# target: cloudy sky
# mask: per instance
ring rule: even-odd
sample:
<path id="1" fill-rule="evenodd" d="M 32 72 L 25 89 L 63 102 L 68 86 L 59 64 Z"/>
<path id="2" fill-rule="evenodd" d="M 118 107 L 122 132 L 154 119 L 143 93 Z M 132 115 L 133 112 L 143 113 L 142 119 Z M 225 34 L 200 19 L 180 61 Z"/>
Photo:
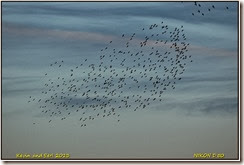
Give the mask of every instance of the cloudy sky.
<path id="1" fill-rule="evenodd" d="M 88 159 L 99 158 L 136 159 L 147 158 L 168 159 L 183 158 L 192 159 L 194 153 L 224 153 L 226 158 L 237 158 L 238 98 L 237 77 L 238 45 L 238 2 L 200 2 L 201 7 L 195 6 L 193 2 L 77 2 L 70 3 L 64 2 L 2 2 L 2 150 L 2 158 L 15 158 L 16 153 L 70 153 L 72 158 Z M 99 65 L 99 57 L 103 48 L 108 46 L 109 41 L 113 40 L 113 46 L 117 49 L 123 48 L 125 43 L 121 35 L 130 36 L 136 33 L 133 41 L 142 41 L 144 37 L 150 33 L 147 29 L 153 24 L 158 24 L 162 22 L 171 29 L 183 27 L 186 38 L 185 42 L 189 43 L 187 54 L 192 56 L 193 63 L 188 63 L 182 76 L 182 81 L 177 82 L 175 90 L 169 89 L 163 95 L 163 101 L 151 104 L 145 108 L 134 112 L 124 109 L 119 124 L 113 117 L 95 120 L 85 128 L 81 128 L 74 114 L 64 121 L 53 117 L 54 122 L 49 123 L 50 118 L 42 114 L 39 108 L 39 104 L 34 102 L 28 103 L 29 96 L 44 98 L 41 91 L 45 89 L 44 85 L 49 78 L 55 78 L 59 76 L 66 76 L 70 69 L 86 59 L 88 60 L 75 76 L 83 79 L 83 73 L 89 70 L 88 64 Z M 64 60 L 64 66 L 60 68 L 51 68 L 50 64 L 60 60 Z M 135 87 L 130 90 L 124 90 L 125 94 L 130 95 L 143 93 Z M 119 59 L 113 62 L 114 69 L 124 69 L 118 64 Z M 132 44 L 131 52 L 141 49 Z M 132 65 L 133 58 L 128 57 L 126 63 Z M 149 50 L 144 47 L 145 56 L 149 56 Z M 139 84 L 149 84 L 149 82 L 141 80 Z M 162 49 L 169 49 L 165 45 Z M 48 78 L 43 74 L 48 73 Z"/>

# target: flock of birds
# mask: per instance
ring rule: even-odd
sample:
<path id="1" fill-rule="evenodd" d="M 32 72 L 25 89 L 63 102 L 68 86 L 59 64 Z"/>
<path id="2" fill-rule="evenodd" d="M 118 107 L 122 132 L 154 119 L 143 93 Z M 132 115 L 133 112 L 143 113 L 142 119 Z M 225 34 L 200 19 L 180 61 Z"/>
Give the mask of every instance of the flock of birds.
<path id="1" fill-rule="evenodd" d="M 85 127 L 88 121 L 94 120 L 99 117 L 107 117 L 112 116 L 116 117 L 118 122 L 120 121 L 120 113 L 128 109 L 135 111 L 146 108 L 154 102 L 162 102 L 164 93 L 170 89 L 175 89 L 176 83 L 182 79 L 182 75 L 185 71 L 186 66 L 188 62 L 192 62 L 191 57 L 185 54 L 188 50 L 189 43 L 186 43 L 186 38 L 183 26 L 172 28 L 162 22 L 159 24 L 153 24 L 148 27 L 142 28 L 141 31 L 145 31 L 147 35 L 141 40 L 135 39 L 136 33 L 130 35 L 126 34 L 122 34 L 119 42 L 124 47 L 114 48 L 113 41 L 109 41 L 107 46 L 100 50 L 99 62 L 97 65 L 92 63 L 88 65 L 87 59 L 85 59 L 78 65 L 72 68 L 67 72 L 68 76 L 48 77 L 49 72 L 44 74 L 49 79 L 44 85 L 44 89 L 41 93 L 45 96 L 39 99 L 29 95 L 29 102 L 37 102 L 42 113 L 50 117 L 49 123 L 53 121 L 52 117 L 58 117 L 62 120 L 66 120 L 68 116 L 74 114 L 79 117 L 80 127 Z M 64 61 L 62 60 L 50 64 L 50 67 L 57 69 L 64 67 Z"/>
<path id="2" fill-rule="evenodd" d="M 92 121 L 101 118 L 113 117 L 119 123 L 121 113 L 125 111 L 139 111 L 148 107 L 152 104 L 161 104 L 164 100 L 163 96 L 169 90 L 174 90 L 180 80 L 181 81 L 188 64 L 193 62 L 191 55 L 187 55 L 189 44 L 184 30 L 184 26 L 175 27 L 165 24 L 164 21 L 141 28 L 139 33 L 123 34 L 114 40 L 108 41 L 106 46 L 100 50 L 98 59 L 95 63 L 89 62 L 89 59 L 83 59 L 76 65 L 72 67 L 63 60 L 56 61 L 48 65 L 51 71 L 44 74 L 46 81 L 41 92 L 41 97 L 29 96 L 28 103 L 34 103 L 38 106 L 42 115 L 48 118 L 49 124 L 55 120 L 66 120 L 72 116 L 72 120 L 76 119 L 80 127 L 86 127 Z M 60 75 L 53 76 L 50 72 L 55 71 L 60 71 L 64 69 Z M 194 4 L 201 9 L 202 4 L 196 2 Z M 212 6 L 213 10 L 216 7 Z M 37 122 L 32 123 L 37 125 Z"/>
<path id="3" fill-rule="evenodd" d="M 192 12 L 192 16 L 201 15 L 203 16 L 215 10 L 216 9 L 216 5 L 207 3 L 205 2 L 199 2 L 195 1 L 193 2 L 194 4 L 194 10 L 196 11 Z M 224 9 L 229 10 L 229 7 L 227 6 L 224 7 L 226 8 Z M 183 1 L 182 3 L 184 3 Z M 189 3 L 188 1 L 187 3 Z"/>

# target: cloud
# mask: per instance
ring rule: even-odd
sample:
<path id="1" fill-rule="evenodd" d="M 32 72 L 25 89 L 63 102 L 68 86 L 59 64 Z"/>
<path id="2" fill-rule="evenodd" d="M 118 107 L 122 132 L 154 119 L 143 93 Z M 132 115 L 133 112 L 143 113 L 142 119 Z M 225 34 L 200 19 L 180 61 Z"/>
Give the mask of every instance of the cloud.
<path id="1" fill-rule="evenodd" d="M 39 37 L 44 37 L 60 39 L 77 40 L 89 41 L 98 42 L 109 41 L 114 39 L 115 37 L 111 35 L 105 35 L 98 33 L 87 32 L 75 31 L 62 30 L 44 29 L 38 28 L 24 27 L 20 27 L 17 25 L 16 25 L 5 23 L 4 22 L 2 27 L 3 33 L 7 33 L 13 35 L 20 36 Z"/>
<path id="2" fill-rule="evenodd" d="M 199 16 L 192 17 L 191 13 L 197 10 L 193 2 L 186 2 L 182 3 L 178 2 L 139 2 L 107 3 L 92 2 L 66 3 L 34 3 L 10 3 L 12 4 L 7 3 L 3 3 L 3 9 L 4 13 L 9 14 L 36 15 L 47 15 L 52 16 L 54 15 L 76 17 L 94 17 L 98 18 L 105 17 L 120 17 L 123 19 L 129 16 L 144 17 L 154 17 L 174 19 L 181 20 L 188 22 L 200 24 L 204 22 L 208 22 L 229 25 L 236 23 L 237 20 L 230 19 L 235 15 L 238 6 L 238 2 L 206 2 L 202 3 L 202 10 L 208 13 L 207 9 L 214 4 L 217 8 L 210 14 L 206 14 L 205 17 Z M 225 5 L 230 6 L 228 11 L 226 11 Z"/>
<path id="3" fill-rule="evenodd" d="M 15 77 L 7 76 L 3 76 L 2 79 L 2 93 L 4 97 L 13 97 L 20 96 L 25 97 L 26 92 L 27 93 L 31 93 L 37 91 L 39 91 L 43 88 L 33 86 L 33 84 L 38 84 L 36 83 L 40 82 L 40 76 L 22 76 Z"/>
<path id="4" fill-rule="evenodd" d="M 220 97 L 205 97 L 194 99 L 191 101 L 182 102 L 178 101 L 175 103 L 167 99 L 166 100 L 164 104 L 158 105 L 159 106 L 154 105 L 155 110 L 166 111 L 173 111 L 190 116 L 203 116 L 208 115 L 215 116 L 236 115 L 238 111 L 238 101 L 237 97 L 222 97 L 218 96 Z"/>
<path id="5" fill-rule="evenodd" d="M 142 23 L 140 25 L 150 25 L 151 22 L 162 20 L 166 20 L 170 24 L 170 28 L 176 26 L 183 24 L 185 29 L 191 31 L 185 35 L 194 37 L 189 47 L 189 54 L 202 56 L 206 55 L 213 56 L 230 56 L 237 57 L 237 50 L 231 50 L 225 47 L 225 41 L 228 43 L 235 43 L 228 40 L 223 40 L 230 37 L 237 31 L 231 30 L 226 36 L 225 32 L 232 28 L 229 27 L 234 26 L 237 20 L 231 18 L 236 18 L 236 8 L 231 8 L 228 14 L 220 8 L 217 8 L 215 13 L 211 16 L 193 18 L 190 16 L 193 9 L 193 3 L 176 3 L 172 2 L 154 3 L 121 3 L 121 6 L 116 3 L 107 3 L 107 6 L 102 3 L 81 3 L 49 3 L 21 3 L 3 3 L 3 21 L 2 25 L 3 35 L 3 39 L 7 39 L 8 35 L 14 36 L 20 40 L 26 41 L 28 37 L 36 40 L 41 39 L 48 40 L 83 41 L 88 44 L 91 44 L 92 48 L 101 46 L 108 41 L 113 40 L 121 41 L 121 37 L 112 34 L 113 27 L 118 27 L 114 24 L 118 24 L 123 26 L 119 29 L 115 29 L 116 33 L 122 33 L 122 30 L 129 34 L 138 22 Z M 211 75 L 207 77 L 202 76 L 188 77 L 182 79 L 181 84 L 187 83 L 208 82 L 216 82 L 237 80 L 235 77 L 211 77 Z M 202 112 L 207 112 L 208 109 L 220 109 L 221 105 L 208 100 L 209 107 L 203 102 L 199 102 L 199 106 L 202 104 Z M 218 30 L 218 34 L 209 35 L 214 39 L 207 44 L 215 46 L 211 47 L 203 43 L 208 41 L 208 29 L 221 28 L 225 30 Z M 68 44 L 55 47 L 67 48 L 67 58 L 71 60 L 71 55 L 75 50 L 68 48 Z M 144 40 L 139 33 L 131 43 L 132 47 Z M 147 46 L 163 46 L 159 44 L 155 45 L 156 40 L 149 40 Z M 21 89 L 11 89 L 6 93 L 20 93 Z M 42 48 L 36 49 L 30 49 L 39 52 L 49 46 L 46 42 Z M 80 30 L 73 30 L 83 24 L 89 25 Z M 216 47 L 214 44 L 219 41 L 223 48 Z M 89 26 L 94 27 L 95 32 L 90 32 Z M 42 57 L 44 53 L 35 53 Z M 105 34 L 101 29 L 108 29 Z M 198 67 L 203 67 L 208 69 L 205 64 Z M 81 18 L 81 22 L 77 22 L 77 18 Z M 19 49 L 23 49 L 21 43 L 15 45 L 21 45 Z M 16 61 L 16 57 L 8 61 Z M 140 82 L 142 86 L 148 82 Z M 192 106 L 196 106 L 197 102 L 193 102 Z M 5 54 L 4 59 L 10 58 Z M 195 36 L 196 33 L 204 37 Z M 172 45 L 169 42 L 165 47 Z M 6 44 L 2 47 L 7 49 Z M 95 54 L 99 52 L 93 52 L 90 54 Z M 17 56 L 20 52 L 14 53 Z M 220 7 L 224 7 L 224 2 Z M 191 29 L 196 29 L 193 33 Z M 223 38 L 217 38 L 220 36 L 224 36 Z M 203 41 L 201 43 L 197 42 L 199 40 Z M 11 85 L 16 86 L 13 82 Z M 221 102 L 220 99 L 215 101 Z M 223 16 L 220 12 L 224 12 Z M 74 43 L 70 42 L 71 46 Z M 82 47 L 77 44 L 77 47 Z M 21 65 L 17 63 L 14 65 Z M 88 51 L 94 51 L 94 49 Z M 25 51 L 23 54 L 27 54 Z M 19 84 L 19 82 L 14 83 Z M 22 89 L 28 91 L 24 88 Z"/>
<path id="6" fill-rule="evenodd" d="M 186 110 L 188 115 L 194 115 L 198 113 L 199 112 L 206 115 L 220 115 L 218 116 L 233 114 L 231 115 L 236 115 L 236 114 L 238 110 L 238 99 L 233 97 L 222 97 L 224 98 L 218 97 L 220 98 L 210 98 L 202 100 L 195 101 L 189 104 L 190 103 L 184 104 L 182 104 L 181 107 L 185 107 Z"/>
<path id="7" fill-rule="evenodd" d="M 191 45 L 193 44 L 189 45 L 189 49 L 187 50 L 197 52 L 199 52 L 194 54 L 195 55 L 208 55 L 223 56 L 230 56 L 237 57 L 238 53 L 237 50 L 230 50 L 222 48 L 213 48 L 197 45 Z"/>
<path id="8" fill-rule="evenodd" d="M 97 44 L 101 44 L 105 42 L 110 42 L 108 41 L 113 40 L 120 41 L 121 40 L 118 36 L 110 34 L 104 34 L 96 32 L 84 32 L 80 31 L 64 30 L 59 30 L 40 28 L 27 27 L 9 23 L 4 22 L 2 25 L 3 34 L 4 33 L 16 36 L 27 37 L 32 37 L 47 38 L 59 40 L 81 41 L 85 41 L 90 42 L 96 45 L 97 42 Z M 212 48 L 205 46 L 190 44 L 188 49 L 189 51 L 202 52 L 207 55 L 212 54 L 210 55 L 225 56 L 237 56 L 237 54 L 236 50 L 229 50 L 222 48 Z M 161 47 L 163 46 L 170 47 L 172 44 L 172 42 L 168 42 L 167 44 L 160 44 L 162 43 L 155 44 L 156 40 L 151 40 L 147 41 L 147 46 Z M 138 46 L 140 42 L 144 41 L 144 39 L 140 38 L 140 35 L 139 37 L 135 37 L 130 43 L 135 46 Z M 199 55 L 203 53 L 201 53 L 197 53 L 193 55 Z"/>

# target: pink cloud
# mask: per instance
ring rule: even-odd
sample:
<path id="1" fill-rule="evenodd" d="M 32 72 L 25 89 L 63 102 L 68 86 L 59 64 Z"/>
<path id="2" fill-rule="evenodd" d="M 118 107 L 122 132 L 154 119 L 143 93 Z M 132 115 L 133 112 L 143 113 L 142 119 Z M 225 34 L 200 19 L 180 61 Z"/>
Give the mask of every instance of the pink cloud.
<path id="1" fill-rule="evenodd" d="M 62 30 L 45 29 L 37 28 L 18 27 L 14 25 L 7 24 L 3 24 L 2 28 L 4 33 L 8 33 L 14 35 L 28 36 L 39 37 L 46 37 L 70 40 L 76 40 L 93 41 L 102 42 L 106 41 L 113 40 L 115 37 L 111 35 L 105 35 L 98 33 L 74 31 Z"/>
<path id="2" fill-rule="evenodd" d="M 98 33 L 92 32 L 71 31 L 67 30 L 62 30 L 44 29 L 38 28 L 20 27 L 8 23 L 4 23 L 2 26 L 3 29 L 3 33 L 8 33 L 12 35 L 28 36 L 37 37 L 54 38 L 68 40 L 78 40 L 87 41 L 98 42 L 102 43 L 107 42 L 111 40 L 114 40 L 121 44 L 121 37 L 110 35 L 106 35 Z M 195 55 L 203 55 L 228 56 L 236 56 L 238 52 L 234 51 L 230 51 L 222 48 L 210 48 L 203 46 L 196 45 L 190 44 L 188 47 L 188 51 Z M 164 42 L 156 44 L 156 40 L 148 40 L 147 45 L 147 46 L 154 47 L 159 47 L 164 46 L 169 47 L 174 43 L 172 42 L 167 42 L 165 45 Z M 126 42 L 129 41 L 132 45 L 136 46 L 140 45 L 141 44 L 139 43 L 144 41 L 144 39 L 134 38 L 130 42 L 130 38 L 124 37 L 124 41 L 122 42 Z"/>

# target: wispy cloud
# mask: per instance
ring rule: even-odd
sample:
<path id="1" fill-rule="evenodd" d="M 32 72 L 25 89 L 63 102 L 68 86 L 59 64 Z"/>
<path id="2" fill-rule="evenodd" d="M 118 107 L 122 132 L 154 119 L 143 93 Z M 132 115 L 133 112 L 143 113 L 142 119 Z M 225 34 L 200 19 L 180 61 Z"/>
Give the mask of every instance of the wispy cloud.
<path id="1" fill-rule="evenodd" d="M 91 32 L 85 32 L 75 31 L 63 30 L 43 29 L 39 28 L 23 27 L 11 24 L 5 23 L 3 23 L 2 30 L 3 28 L 3 33 L 7 33 L 7 34 L 25 37 L 25 36 L 36 37 L 53 38 L 58 39 L 75 40 L 92 41 L 97 42 L 101 42 L 106 41 L 113 40 L 115 37 L 111 35 L 104 35 L 99 33 Z"/>
<path id="2" fill-rule="evenodd" d="M 173 111 L 190 116 L 203 116 L 208 115 L 217 116 L 236 115 L 238 111 L 238 101 L 237 97 L 216 97 L 218 98 L 211 97 L 205 98 L 198 98 L 191 101 L 183 101 L 181 102 L 178 100 L 176 105 L 169 100 L 166 101 L 163 106 L 157 105 L 159 106 L 155 106 L 155 110 L 166 111 Z"/>

